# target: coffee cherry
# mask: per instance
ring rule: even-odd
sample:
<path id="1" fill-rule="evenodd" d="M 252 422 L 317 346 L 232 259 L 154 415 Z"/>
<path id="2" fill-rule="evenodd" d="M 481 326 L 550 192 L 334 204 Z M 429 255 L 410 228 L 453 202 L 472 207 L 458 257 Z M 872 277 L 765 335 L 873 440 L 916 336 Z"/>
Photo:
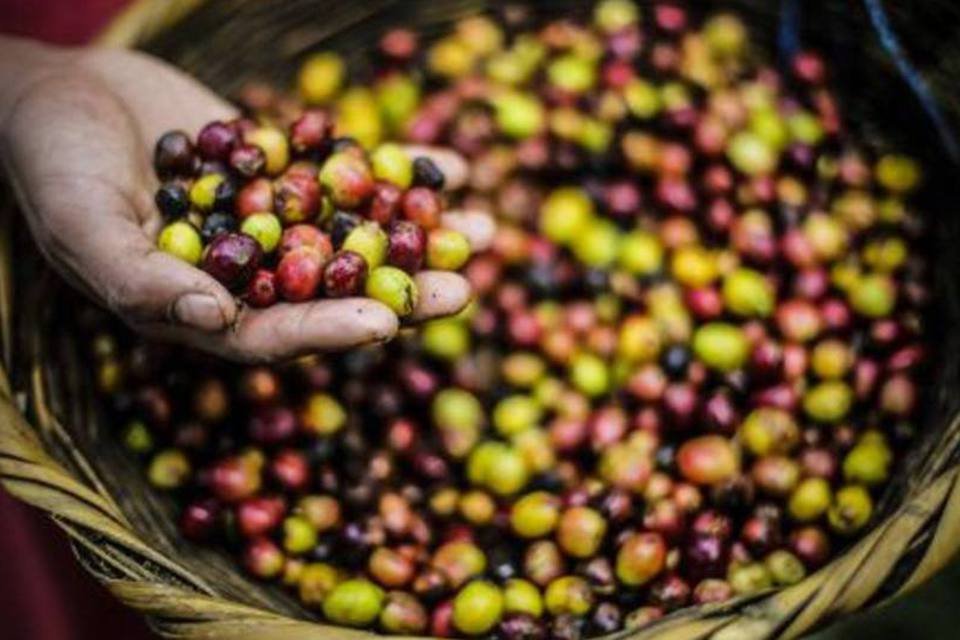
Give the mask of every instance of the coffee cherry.
<path id="1" fill-rule="evenodd" d="M 391 266 L 381 266 L 372 270 L 367 279 L 365 290 L 367 296 L 380 301 L 401 317 L 407 316 L 412 312 L 418 301 L 419 295 L 416 285 L 410 277 L 403 271 Z"/>
<path id="2" fill-rule="evenodd" d="M 277 266 L 275 274 L 277 289 L 281 298 L 291 302 L 301 302 L 314 298 L 321 282 L 323 265 L 321 255 L 315 250 L 308 247 L 299 247 L 284 254 Z"/>
<path id="3" fill-rule="evenodd" d="M 263 251 L 259 243 L 251 236 L 241 233 L 229 233 L 216 236 L 205 251 L 201 267 L 231 291 L 238 291 L 245 287 L 256 272 L 262 258 Z"/>
<path id="4" fill-rule="evenodd" d="M 336 254 L 325 266 L 323 276 L 323 289 L 327 296 L 334 298 L 357 296 L 363 293 L 368 270 L 367 263 L 361 255 L 353 251 L 343 250 Z"/>

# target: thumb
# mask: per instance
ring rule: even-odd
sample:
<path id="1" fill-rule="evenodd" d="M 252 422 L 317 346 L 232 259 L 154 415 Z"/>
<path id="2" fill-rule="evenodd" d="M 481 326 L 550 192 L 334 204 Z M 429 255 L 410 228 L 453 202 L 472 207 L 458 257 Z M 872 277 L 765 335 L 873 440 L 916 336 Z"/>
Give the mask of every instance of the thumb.
<path id="1" fill-rule="evenodd" d="M 223 331 L 237 320 L 238 308 L 233 296 L 218 282 L 206 273 L 154 247 L 140 229 L 132 228 L 132 233 L 113 235 L 89 251 L 90 261 L 84 268 L 106 306 L 134 325 L 159 322 L 188 327 L 207 332 Z"/>

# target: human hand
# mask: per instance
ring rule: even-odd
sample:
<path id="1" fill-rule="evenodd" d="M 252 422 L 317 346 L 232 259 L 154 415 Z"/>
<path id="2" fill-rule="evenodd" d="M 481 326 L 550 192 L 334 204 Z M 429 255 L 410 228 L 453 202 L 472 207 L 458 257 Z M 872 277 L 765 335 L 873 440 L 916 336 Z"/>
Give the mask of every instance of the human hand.
<path id="1" fill-rule="evenodd" d="M 0 99 L 3 158 L 34 237 L 47 260 L 68 280 L 145 335 L 181 343 L 241 361 L 270 361 L 315 351 L 341 350 L 391 338 L 399 328 L 396 315 L 377 301 L 361 298 L 278 305 L 259 310 L 242 307 L 222 285 L 204 272 L 156 249 L 154 240 L 163 222 L 152 199 L 157 183 L 151 164 L 152 142 L 169 129 L 196 131 L 209 121 L 235 118 L 234 109 L 188 76 L 149 56 L 129 51 L 92 49 L 74 52 L 22 51 L 37 46 L 0 40 L 0 52 L 9 44 L 16 55 L 43 59 L 31 78 L 19 82 L 14 99 Z M 415 277 L 422 296 L 411 318 L 414 322 L 458 312 L 470 299 L 467 281 L 455 273 L 425 271 Z M 477 250 L 491 241 L 493 222 L 482 213 L 446 214 L 445 224 L 464 232 Z M 427 150 L 446 173 L 448 185 L 463 184 L 467 169 L 463 160 L 451 151 Z M 0 78 L 27 66 L 0 62 Z"/>

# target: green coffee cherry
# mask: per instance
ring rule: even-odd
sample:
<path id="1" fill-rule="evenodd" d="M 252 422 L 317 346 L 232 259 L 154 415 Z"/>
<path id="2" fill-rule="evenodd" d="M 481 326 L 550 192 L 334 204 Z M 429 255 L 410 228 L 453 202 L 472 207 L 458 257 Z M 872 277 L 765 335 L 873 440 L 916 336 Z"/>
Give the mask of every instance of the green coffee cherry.
<path id="1" fill-rule="evenodd" d="M 832 530 L 841 535 L 851 535 L 861 530 L 869 521 L 873 511 L 873 502 L 868 491 L 863 487 L 855 485 L 849 485 L 837 490 L 833 503 L 828 510 L 828 521 Z"/>
<path id="2" fill-rule="evenodd" d="M 269 253 L 275 250 L 279 243 L 282 235 L 282 226 L 278 217 L 272 213 L 266 212 L 252 214 L 244 220 L 240 227 L 240 231 L 256 239 L 263 249 L 264 253 Z"/>
<path id="3" fill-rule="evenodd" d="M 492 100 L 497 124 L 501 132 L 506 136 L 517 139 L 523 139 L 531 137 L 537 134 L 544 128 L 546 121 L 546 114 L 544 108 L 539 99 L 532 94 L 515 91 L 510 91 L 499 95 Z"/>
<path id="4" fill-rule="evenodd" d="M 401 127 L 410 117 L 415 112 L 420 101 L 420 86 L 407 75 L 402 73 L 394 73 L 381 80 L 376 86 L 375 93 L 381 115 L 388 126 L 394 131 Z"/>
<path id="5" fill-rule="evenodd" d="M 190 477 L 191 471 L 191 465 L 185 454 L 178 449 L 167 449 L 156 454 L 151 461 L 147 471 L 148 479 L 151 485 L 159 489 L 172 490 L 182 487 Z"/>
<path id="6" fill-rule="evenodd" d="M 635 314 L 626 318 L 621 324 L 617 352 L 620 357 L 631 363 L 646 363 L 655 361 L 659 356 L 663 342 L 659 326 L 652 318 L 644 315 Z"/>
<path id="7" fill-rule="evenodd" d="M 539 590 L 536 585 L 524 579 L 514 578 L 506 581 L 503 588 L 504 613 L 522 613 L 538 618 L 543 614 L 543 600 Z"/>
<path id="8" fill-rule="evenodd" d="M 745 268 L 738 268 L 729 273 L 724 279 L 722 290 L 725 307 L 735 314 L 746 317 L 768 317 L 774 309 L 775 297 L 773 288 L 763 275 L 753 270 Z"/>
<path id="9" fill-rule="evenodd" d="M 845 418 L 849 411 L 853 401 L 853 391 L 847 383 L 836 380 L 829 380 L 820 383 L 808 390 L 803 396 L 803 407 L 806 414 L 811 418 L 819 422 L 830 423 L 835 423 Z"/>
<path id="10" fill-rule="evenodd" d="M 384 230 L 375 222 L 366 222 L 357 226 L 348 234 L 343 243 L 341 249 L 345 251 L 352 251 L 363 257 L 367 264 L 369 270 L 375 270 L 383 264 L 386 258 L 389 239 Z"/>
<path id="11" fill-rule="evenodd" d="M 152 450 L 154 445 L 154 439 L 150 431 L 142 421 L 138 420 L 134 420 L 127 424 L 123 434 L 123 441 L 125 446 L 128 450 L 138 454 L 145 454 Z"/>
<path id="12" fill-rule="evenodd" d="M 846 375 L 853 363 L 853 355 L 847 344 L 837 339 L 828 339 L 822 341 L 815 346 L 811 354 L 810 365 L 813 372 L 822 379 L 839 379 Z"/>
<path id="13" fill-rule="evenodd" d="M 462 632 L 469 635 L 478 635 L 487 633 L 498 623 L 502 615 L 504 605 L 503 596 L 498 588 L 491 582 L 479 580 L 466 585 L 454 598 L 452 619 L 455 627 Z"/>
<path id="14" fill-rule="evenodd" d="M 894 193 L 905 193 L 913 190 L 920 181 L 921 175 L 919 165 L 912 159 L 906 156 L 898 155 L 884 155 L 877 163 L 875 170 L 876 179 L 881 186 Z"/>
<path id="15" fill-rule="evenodd" d="M 302 554 L 308 552 L 316 546 L 318 538 L 317 530 L 313 526 L 305 517 L 294 515 L 286 518 L 283 523 L 284 541 L 284 548 L 288 553 L 296 555 Z"/>
<path id="16" fill-rule="evenodd" d="M 800 430 L 792 415 L 788 412 L 774 407 L 760 407 L 748 414 L 740 428 L 740 438 L 745 447 L 755 456 L 763 456 L 771 454 L 783 454 L 788 453 L 800 443 Z"/>
<path id="17" fill-rule="evenodd" d="M 342 60 L 337 54 L 330 52 L 324 52 L 312 56 L 301 66 L 298 81 L 300 93 L 304 100 L 310 104 L 322 104 L 333 98 L 341 86 L 345 73 L 345 66 Z"/>
<path id="18" fill-rule="evenodd" d="M 618 266 L 633 275 L 651 275 L 657 272 L 662 268 L 663 256 L 663 247 L 659 238 L 655 235 L 646 231 L 638 229 L 624 235 L 619 246 Z"/>
<path id="19" fill-rule="evenodd" d="M 541 206 L 539 223 L 541 231 L 551 240 L 560 244 L 566 244 L 571 242 L 582 234 L 594 216 L 594 204 L 583 190 L 575 187 L 561 187 L 551 192 Z"/>
<path id="20" fill-rule="evenodd" d="M 882 274 L 871 274 L 860 277 L 855 286 L 849 291 L 850 303 L 854 310 L 863 315 L 870 318 L 880 318 L 890 315 L 896 303 L 897 293 L 895 284 L 889 276 Z"/>
<path id="21" fill-rule="evenodd" d="M 793 492 L 789 498 L 787 508 L 791 517 L 801 522 L 807 522 L 815 520 L 824 514 L 829 507 L 831 502 L 832 492 L 829 484 L 824 478 L 812 477 L 802 481 Z"/>
<path id="22" fill-rule="evenodd" d="M 334 566 L 324 563 L 311 563 L 304 567 L 299 577 L 298 584 L 299 599 L 307 606 L 313 608 L 319 608 L 330 593 L 341 580 L 340 572 Z"/>
<path id="23" fill-rule="evenodd" d="M 529 389 L 542 379 L 546 371 L 546 363 L 540 356 L 527 352 L 520 352 L 507 355 L 501 364 L 501 372 L 506 382 L 515 387 Z"/>
<path id="24" fill-rule="evenodd" d="M 159 249 L 189 264 L 194 265 L 198 264 L 202 255 L 203 247 L 200 235 L 194 226 L 184 221 L 176 221 L 164 227 L 159 236 L 157 245 Z"/>
<path id="25" fill-rule="evenodd" d="M 503 399 L 493 409 L 493 425 L 501 435 L 508 437 L 519 433 L 539 424 L 542 418 L 542 410 L 539 404 L 530 396 L 516 394 Z"/>
<path id="26" fill-rule="evenodd" d="M 582 616 L 589 612 L 595 602 L 592 590 L 588 582 L 583 578 L 576 576 L 562 576 L 550 582 L 545 592 L 544 601 L 547 610 L 554 615 L 570 614 L 576 616 Z"/>
<path id="27" fill-rule="evenodd" d="M 594 22 L 598 28 L 607 33 L 615 33 L 638 22 L 640 18 L 639 10 L 633 0 L 603 0 L 594 7 L 593 18 Z"/>
<path id="28" fill-rule="evenodd" d="M 428 268 L 453 271 L 459 269 L 466 263 L 470 256 L 470 246 L 466 236 L 455 230 L 440 228 L 429 231 L 427 240 L 426 261 Z"/>
<path id="29" fill-rule="evenodd" d="M 741 595 L 753 593 L 771 588 L 773 584 L 773 577 L 770 571 L 763 563 L 757 562 L 732 566 L 728 574 L 728 581 L 736 594 Z"/>
<path id="30" fill-rule="evenodd" d="M 378 180 L 390 182 L 402 189 L 406 189 L 411 185 L 413 177 L 413 163 L 409 156 L 400 145 L 393 143 L 385 143 L 380 145 L 371 153 L 370 160 L 374 177 Z"/>
<path id="31" fill-rule="evenodd" d="M 606 393 L 610 386 L 610 372 L 605 362 L 597 356 L 589 353 L 583 353 L 574 357 L 571 363 L 569 373 L 572 384 L 580 391 L 590 397 L 597 397 Z"/>
<path id="32" fill-rule="evenodd" d="M 500 454 L 490 460 L 487 467 L 484 482 L 487 487 L 495 493 L 502 496 L 511 495 L 521 490 L 529 480 L 529 473 L 523 456 L 512 447 L 506 447 Z"/>
<path id="33" fill-rule="evenodd" d="M 717 277 L 719 273 L 716 257 L 713 252 L 699 245 L 688 245 L 675 250 L 671 260 L 671 272 L 678 282 L 688 287 L 695 288 L 705 287 L 713 282 Z"/>
<path id="34" fill-rule="evenodd" d="M 372 270 L 367 279 L 366 286 L 366 295 L 384 304 L 400 317 L 404 317 L 412 313 L 419 299 L 419 292 L 413 279 L 402 270 L 389 266 L 381 266 Z"/>
<path id="35" fill-rule="evenodd" d="M 621 235 L 615 224 L 606 220 L 596 220 L 586 226 L 578 237 L 571 239 L 571 249 L 578 260 L 589 267 L 598 268 L 605 268 L 614 263 L 618 256 L 618 249 Z"/>
<path id="36" fill-rule="evenodd" d="M 355 138 L 365 149 L 372 149 L 380 142 L 383 134 L 383 124 L 380 118 L 380 111 L 373 93 L 369 88 L 356 86 L 346 89 L 337 101 L 336 110 L 338 117 L 336 124 L 336 135 Z"/>
<path id="37" fill-rule="evenodd" d="M 353 579 L 338 583 L 323 601 L 323 613 L 328 620 L 336 624 L 354 627 L 367 627 L 377 619 L 383 606 L 385 594 L 382 590 L 370 581 L 363 579 Z"/>
<path id="38" fill-rule="evenodd" d="M 816 145 L 823 139 L 824 131 L 819 119 L 814 115 L 807 111 L 800 111 L 787 117 L 787 127 L 791 137 L 794 141 L 809 145 Z"/>
<path id="39" fill-rule="evenodd" d="M 195 181 L 191 187 L 189 193 L 191 204 L 197 209 L 204 212 L 212 210 L 216 197 L 217 190 L 225 180 L 224 176 L 218 173 L 213 173 L 202 176 Z"/>
<path id="40" fill-rule="evenodd" d="M 641 119 L 648 119 L 657 115 L 661 108 L 660 93 L 654 85 L 644 80 L 638 78 L 631 81 L 624 87 L 623 94 L 624 99 L 631 114 Z"/>
<path id="41" fill-rule="evenodd" d="M 781 149 L 787 145 L 790 139 L 790 132 L 785 122 L 775 108 L 767 108 L 755 111 L 750 117 L 749 125 L 750 130 L 774 150 Z"/>
<path id="42" fill-rule="evenodd" d="M 848 241 L 847 233 L 838 221 L 826 214 L 813 212 L 804 221 L 802 229 L 805 237 L 811 245 L 818 258 L 825 261 L 829 261 L 839 258 L 846 249 Z"/>
<path id="43" fill-rule="evenodd" d="M 775 170 L 778 163 L 778 157 L 773 147 L 757 134 L 750 131 L 741 131 L 733 136 L 728 143 L 727 156 L 733 166 L 742 173 L 751 176 L 770 174 Z"/>
<path id="44" fill-rule="evenodd" d="M 592 61 L 574 54 L 565 54 L 553 60 L 546 69 L 547 78 L 551 85 L 564 91 L 577 94 L 587 92 L 596 83 L 596 67 Z"/>
<path id="45" fill-rule="evenodd" d="M 764 559 L 764 563 L 770 573 L 775 584 L 785 586 L 797 583 L 803 579 L 806 575 L 806 569 L 803 564 L 796 555 L 788 551 L 780 549 L 771 553 Z"/>
<path id="46" fill-rule="evenodd" d="M 843 460 L 842 467 L 844 478 L 849 482 L 870 486 L 875 486 L 883 483 L 889 478 L 890 466 L 892 459 L 892 454 L 885 442 L 864 441 L 862 440 L 848 452 Z"/>
<path id="47" fill-rule="evenodd" d="M 474 485 L 485 485 L 489 471 L 494 460 L 505 453 L 510 448 L 505 443 L 493 440 L 489 440 L 481 443 L 470 452 L 467 460 L 466 471 L 467 480 Z"/>
<path id="48" fill-rule="evenodd" d="M 542 491 L 538 491 L 526 495 L 516 501 L 512 507 L 510 520 L 513 531 L 518 535 L 524 538 L 535 538 L 545 536 L 554 530 L 560 518 L 560 503 L 557 497 L 552 494 Z"/>
<path id="49" fill-rule="evenodd" d="M 725 323 L 715 322 L 706 324 L 697 329 L 694 335 L 692 345 L 695 356 L 710 368 L 723 372 L 728 372 L 741 368 L 749 355 L 749 344 L 740 327 Z"/>
<path id="50" fill-rule="evenodd" d="M 310 433 L 323 436 L 330 435 L 339 431 L 346 423 L 347 415 L 342 405 L 330 395 L 322 393 L 315 393 L 310 395 L 300 416 L 302 426 Z"/>
<path id="51" fill-rule="evenodd" d="M 455 388 L 446 388 L 437 393 L 433 399 L 431 411 L 434 423 L 439 428 L 451 427 L 478 428 L 484 423 L 484 410 L 476 396 L 466 390 Z"/>
<path id="52" fill-rule="evenodd" d="M 422 327 L 420 337 L 422 346 L 425 352 L 434 357 L 449 361 L 453 361 L 466 355 L 470 348 L 471 342 L 469 329 L 463 322 L 452 318 L 443 318 L 425 323 Z"/>

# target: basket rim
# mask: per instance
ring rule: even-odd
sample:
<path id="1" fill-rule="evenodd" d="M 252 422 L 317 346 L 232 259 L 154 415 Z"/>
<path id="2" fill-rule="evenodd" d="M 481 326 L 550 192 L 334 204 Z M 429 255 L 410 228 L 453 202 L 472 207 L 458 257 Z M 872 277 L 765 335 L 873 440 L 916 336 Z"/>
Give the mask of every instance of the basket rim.
<path id="1" fill-rule="evenodd" d="M 16 333 L 9 319 L 15 317 L 10 285 L 14 281 L 12 223 L 0 226 L 0 330 L 6 358 L 0 370 L 0 481 L 10 494 L 46 512 L 68 535 L 84 566 L 126 605 L 147 616 L 161 636 L 193 640 L 210 637 L 249 640 L 280 633 L 293 640 L 368 640 L 379 635 L 295 618 L 220 598 L 213 590 L 187 580 L 178 584 L 139 577 L 128 568 L 147 561 L 159 563 L 174 575 L 190 574 L 173 558 L 166 558 L 145 544 L 100 484 L 74 476 L 50 454 L 40 434 L 52 435 L 68 446 L 70 437 L 44 401 L 45 379 L 38 363 L 30 363 L 29 395 L 38 425 L 31 425 L 22 413 L 22 397 L 10 386 L 10 349 L 17 348 Z M 960 548 L 960 463 L 953 465 L 907 499 L 841 556 L 795 585 L 714 605 L 685 608 L 639 630 L 617 632 L 604 640 L 666 638 L 680 640 L 711 637 L 720 640 L 779 637 L 795 638 L 838 616 L 893 599 L 923 583 L 944 567 Z M 100 46 L 133 47 L 180 21 L 202 5 L 206 0 L 137 0 L 121 11 L 93 41 Z M 115 578 L 83 559 L 89 553 L 128 570 L 124 579 Z M 907 552 L 915 554 L 905 578 L 891 587 L 888 582 Z M 5 221 L 14 222 L 12 206 L 0 212 Z M 946 433 L 960 426 L 959 414 Z M 99 547 L 105 538 L 111 545 L 107 552 Z"/>

